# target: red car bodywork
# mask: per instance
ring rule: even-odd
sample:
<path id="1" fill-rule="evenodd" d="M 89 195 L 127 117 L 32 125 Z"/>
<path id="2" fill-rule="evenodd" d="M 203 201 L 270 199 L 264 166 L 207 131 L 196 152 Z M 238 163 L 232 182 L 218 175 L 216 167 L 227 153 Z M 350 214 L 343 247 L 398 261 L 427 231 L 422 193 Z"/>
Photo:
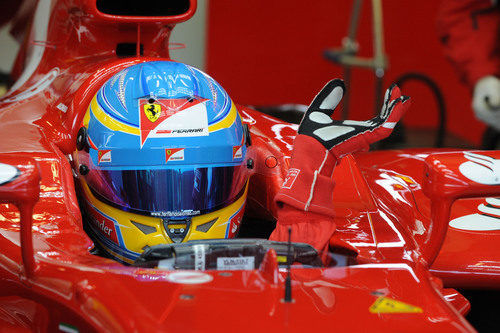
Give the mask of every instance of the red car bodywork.
<path id="1" fill-rule="evenodd" d="M 500 255 L 491 249 L 499 236 L 498 232 L 447 231 L 450 211 L 452 218 L 472 213 L 482 199 L 455 199 L 499 195 L 500 187 L 475 184 L 460 173 L 459 166 L 466 161 L 462 152 L 419 150 L 381 151 L 345 157 L 335 171 L 336 187 L 332 204 L 335 208 L 337 231 L 330 243 L 332 248 L 357 252 L 357 264 L 345 267 L 313 268 L 291 267 L 293 302 L 283 302 L 286 272 L 278 267 L 276 256 L 270 251 L 259 269 L 234 271 L 167 271 L 126 266 L 90 253 L 93 244 L 84 231 L 73 182 L 72 169 L 67 157 L 75 148 L 76 134 L 91 99 L 104 82 L 120 70 L 138 62 L 168 58 L 168 38 L 173 25 L 193 16 L 197 2 L 191 1 L 187 13 L 169 17 L 141 17 L 104 15 L 96 9 L 95 0 L 68 0 L 63 1 L 40 1 L 38 10 L 48 11 L 50 19 L 41 27 L 45 17 L 35 15 L 33 29 L 46 28 L 46 40 L 36 40 L 33 33 L 26 38 L 16 63 L 18 84 L 0 102 L 0 163 L 16 166 L 22 172 L 19 177 L 0 187 L 0 266 L 0 327 L 29 331 L 165 331 L 254 331 L 258 330 L 299 332 L 329 329 L 356 331 L 475 331 L 462 316 L 470 308 L 468 303 L 458 292 L 442 286 L 474 286 L 494 287 L 498 284 Z M 276 215 L 273 198 L 285 177 L 297 126 L 239 105 L 241 116 L 250 127 L 252 144 L 247 153 L 255 162 L 249 190 L 247 215 L 267 220 Z M 137 43 L 137 55 L 120 59 L 115 52 L 117 43 Z M 500 152 L 484 153 L 500 159 Z"/>

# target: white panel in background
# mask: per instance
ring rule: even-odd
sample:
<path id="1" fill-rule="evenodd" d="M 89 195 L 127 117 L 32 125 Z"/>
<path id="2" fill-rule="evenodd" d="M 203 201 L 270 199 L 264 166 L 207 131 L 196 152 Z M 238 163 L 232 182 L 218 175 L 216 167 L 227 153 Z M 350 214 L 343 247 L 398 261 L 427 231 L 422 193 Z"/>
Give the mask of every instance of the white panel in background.
<path id="1" fill-rule="evenodd" d="M 206 43 L 207 21 L 208 4 L 209 0 L 198 0 L 198 4 L 196 13 L 189 21 L 178 24 L 174 29 L 170 39 L 170 43 L 182 43 L 186 45 L 186 48 L 177 50 L 171 50 L 170 53 L 171 59 L 191 65 L 201 70 L 204 70 L 206 65 L 206 54 L 205 49 Z"/>
<path id="2" fill-rule="evenodd" d="M 15 39 L 9 34 L 9 30 L 10 26 L 0 28 L 0 72 L 6 73 L 10 72 L 14 62 L 19 46 Z"/>

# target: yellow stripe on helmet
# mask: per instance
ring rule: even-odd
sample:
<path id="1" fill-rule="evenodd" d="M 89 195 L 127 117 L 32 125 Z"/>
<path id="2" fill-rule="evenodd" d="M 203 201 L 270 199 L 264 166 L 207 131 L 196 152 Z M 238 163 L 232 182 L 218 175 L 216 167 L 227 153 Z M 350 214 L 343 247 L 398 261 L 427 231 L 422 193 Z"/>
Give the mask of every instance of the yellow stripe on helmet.
<path id="1" fill-rule="evenodd" d="M 138 127 L 134 127 L 123 123 L 107 115 L 100 107 L 97 101 L 97 94 L 93 99 L 91 103 L 90 110 L 96 119 L 102 124 L 111 130 L 118 131 L 139 136 L 140 134 L 140 130 Z M 85 123 L 85 117 L 84 119 L 84 125 Z"/>
<path id="2" fill-rule="evenodd" d="M 83 121 L 83 125 L 87 128 L 90 120 L 90 111 L 98 121 L 109 129 L 135 135 L 140 135 L 140 129 L 123 123 L 111 117 L 104 112 L 100 107 L 97 101 L 97 97 L 95 96 L 92 101 L 89 110 L 84 117 Z M 214 132 L 223 129 L 231 127 L 234 123 L 238 115 L 238 111 L 234 103 L 231 100 L 231 108 L 227 116 L 222 119 L 216 123 L 209 126 L 209 132 Z"/>
<path id="3" fill-rule="evenodd" d="M 234 103 L 231 100 L 231 108 L 227 116 L 222 119 L 221 120 L 214 124 L 209 126 L 209 132 L 213 132 L 222 129 L 228 128 L 232 126 L 236 119 L 238 114 L 238 111 Z"/>

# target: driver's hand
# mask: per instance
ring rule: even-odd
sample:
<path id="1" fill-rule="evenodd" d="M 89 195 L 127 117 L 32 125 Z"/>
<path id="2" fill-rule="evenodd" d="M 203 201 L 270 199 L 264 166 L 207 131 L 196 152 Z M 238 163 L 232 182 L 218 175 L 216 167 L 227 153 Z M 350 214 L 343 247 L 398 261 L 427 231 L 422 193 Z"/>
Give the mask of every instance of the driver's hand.
<path id="1" fill-rule="evenodd" d="M 294 141 L 294 146 L 287 175 L 280 191 L 275 198 L 275 202 L 284 203 L 300 210 L 307 211 L 333 216 L 332 194 L 334 186 L 333 172 L 339 159 L 345 155 L 362 150 L 368 150 L 370 144 L 388 136 L 409 106 L 408 97 L 402 96 L 398 87 L 393 86 L 386 92 L 383 106 L 380 114 L 368 121 L 334 120 L 330 117 L 342 98 L 345 87 L 343 81 L 338 78 L 327 83 L 315 98 L 306 112 L 299 126 L 298 133 Z"/>
<path id="2" fill-rule="evenodd" d="M 340 158 L 345 155 L 362 150 L 368 150 L 370 144 L 389 136 L 396 124 L 409 107 L 409 97 L 401 95 L 399 88 L 394 84 L 386 91 L 383 106 L 379 115 L 367 121 L 358 121 L 348 120 L 338 121 L 331 118 L 332 114 L 342 98 L 345 88 L 343 81 L 339 79 L 334 79 L 326 84 L 326 86 L 320 91 L 311 104 L 305 114 L 298 129 L 298 134 L 309 136 L 314 138 L 333 154 L 336 158 Z"/>
<path id="3" fill-rule="evenodd" d="M 494 76 L 486 76 L 477 81 L 474 89 L 472 107 L 474 110 L 476 117 L 480 120 L 500 132 L 500 79 Z"/>

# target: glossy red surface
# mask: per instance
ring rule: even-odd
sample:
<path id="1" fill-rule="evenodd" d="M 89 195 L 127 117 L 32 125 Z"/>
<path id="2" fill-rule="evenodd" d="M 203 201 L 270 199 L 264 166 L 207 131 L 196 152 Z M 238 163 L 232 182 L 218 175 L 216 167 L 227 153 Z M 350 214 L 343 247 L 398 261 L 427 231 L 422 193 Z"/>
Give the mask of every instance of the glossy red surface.
<path id="1" fill-rule="evenodd" d="M 14 167 L 17 173 L 14 177 L 3 182 L 0 188 L 0 202 L 5 203 L 13 203 L 18 207 L 20 218 L 25 222 L 20 225 L 20 238 L 21 252 L 25 273 L 28 278 L 33 276 L 36 269 L 36 265 L 34 259 L 34 255 L 31 229 L 32 225 L 33 208 L 39 198 L 40 187 L 39 189 L 40 175 L 36 162 L 30 158 L 19 158 L 13 155 L 4 155 L 0 157 L 0 163 Z"/>
<path id="2" fill-rule="evenodd" d="M 398 214 L 402 227 L 417 243 L 420 251 L 432 258 L 440 251 L 430 270 L 444 280 L 446 286 L 456 287 L 498 288 L 499 282 L 500 253 L 495 250 L 500 236 L 500 231 L 497 227 L 490 230 L 463 230 L 448 226 L 448 222 L 457 218 L 477 213 L 477 207 L 485 201 L 484 197 L 497 196 L 499 186 L 481 185 L 468 179 L 458 170 L 459 166 L 469 161 L 462 152 L 431 151 L 422 149 L 418 150 L 376 152 L 365 154 L 359 154 L 357 158 L 371 187 L 377 189 L 377 197 L 383 201 L 383 206 L 389 208 L 393 214 Z M 433 204 L 440 209 L 433 212 L 443 215 L 433 231 L 432 238 L 428 239 Z M 438 172 L 430 175 L 430 179 L 425 179 L 426 162 Z M 494 158 L 499 158 L 498 152 L 476 152 Z M 426 184 L 430 186 L 426 189 L 432 200 L 427 196 L 423 188 Z M 450 217 L 446 209 L 445 205 L 451 205 Z M 460 199 L 475 196 L 483 198 Z M 478 169 L 487 174 L 488 169 Z M 444 236 L 444 244 L 440 246 Z"/>
<path id="3" fill-rule="evenodd" d="M 337 231 L 331 240 L 332 247 L 349 249 L 358 253 L 358 264 L 353 266 L 309 269 L 292 266 L 292 303 L 283 302 L 285 271 L 278 269 L 276 254 L 270 251 L 259 269 L 243 271 L 168 271 L 130 267 L 89 253 L 92 243 L 83 230 L 68 154 L 74 150 L 76 134 L 90 99 L 105 80 L 118 71 L 137 62 L 168 58 L 168 37 L 172 26 L 156 23 L 155 18 L 141 19 L 140 37 L 144 44 L 144 57 L 118 58 L 114 52 L 117 42 L 135 42 L 138 32 L 137 19 L 120 18 L 115 21 L 95 15 L 92 1 L 56 1 L 50 6 L 47 37 L 39 64 L 33 67 L 28 58 L 23 69 L 33 72 L 21 85 L 0 101 L 0 163 L 16 166 L 21 172 L 20 178 L 0 190 L 0 219 L 0 325 L 51 332 L 70 324 L 82 331 L 218 331 L 227 329 L 245 332 L 260 330 L 297 332 L 320 330 L 330 327 L 344 331 L 414 331 L 465 332 L 474 331 L 462 316 L 468 309 L 468 302 L 453 290 L 444 289 L 440 280 L 431 275 L 429 268 L 444 238 L 449 218 L 435 213 L 430 201 L 453 195 L 454 184 L 447 193 L 447 182 L 459 177 L 456 173 L 430 172 L 429 181 L 424 178 L 425 158 L 430 166 L 443 163 L 452 171 L 465 160 L 457 153 L 429 157 L 430 151 L 417 150 L 364 153 L 344 158 L 335 170 L 336 187 L 332 204 L 336 212 Z M 286 174 L 297 126 L 240 106 L 241 117 L 249 124 L 253 145 L 247 150 L 254 163 L 248 197 L 248 215 L 268 220 L 277 215 L 273 199 Z M 453 255 L 456 233 L 448 232 L 444 247 L 433 268 L 444 280 L 446 285 L 475 282 L 468 266 L 480 257 L 475 252 L 462 251 L 460 256 Z M 35 40 L 26 39 L 23 55 L 33 53 L 38 47 Z M 464 214 L 468 205 L 458 201 L 450 215 Z M 492 282 L 496 280 L 485 269 L 481 278 Z M 429 190 L 424 194 L 423 184 L 427 182 Z M 26 213 L 25 207 L 33 208 L 33 214 Z M 495 258 L 484 251 L 484 258 Z M 499 259 L 486 266 L 492 268 Z"/>

